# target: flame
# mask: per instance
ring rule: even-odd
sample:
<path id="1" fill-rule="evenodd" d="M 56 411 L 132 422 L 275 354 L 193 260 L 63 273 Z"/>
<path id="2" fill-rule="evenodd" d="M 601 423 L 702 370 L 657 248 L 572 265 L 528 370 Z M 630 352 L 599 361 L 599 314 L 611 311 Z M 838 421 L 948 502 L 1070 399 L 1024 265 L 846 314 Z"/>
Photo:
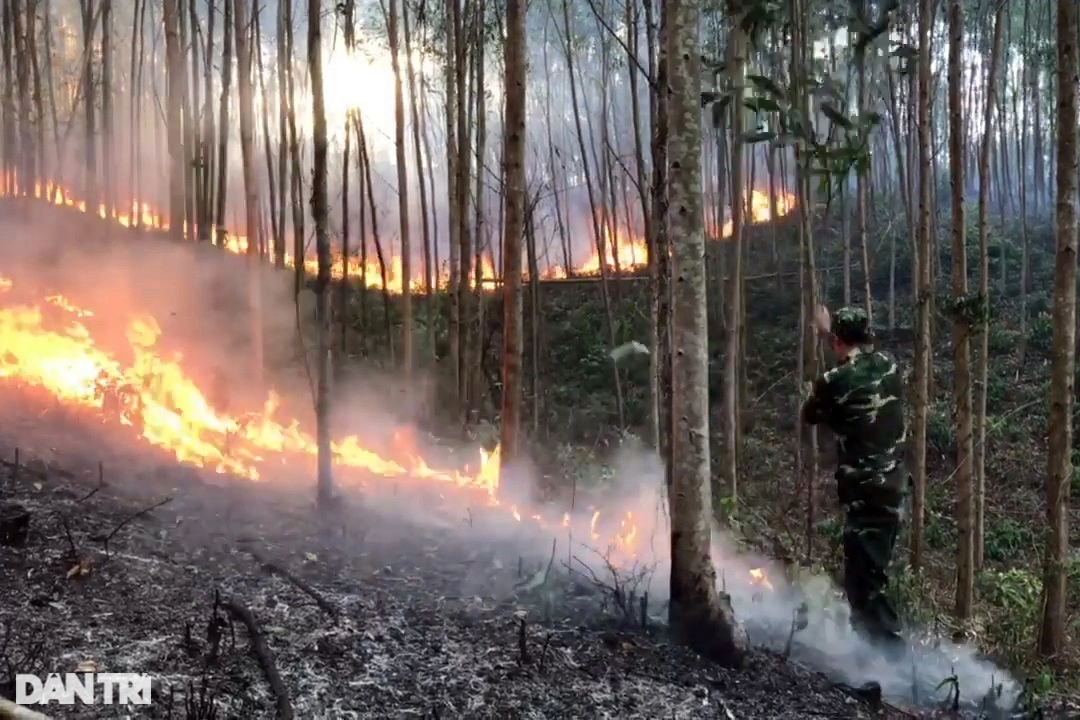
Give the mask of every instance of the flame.
<path id="1" fill-rule="evenodd" d="M 627 228 L 617 229 L 610 222 L 600 221 L 604 252 L 603 267 L 610 272 L 629 272 L 638 271 L 647 267 L 648 245 L 645 236 L 630 233 Z M 768 193 L 752 190 L 746 192 L 745 203 L 747 222 L 754 224 L 766 223 L 772 220 L 772 210 Z M 591 255 L 572 273 L 579 276 L 591 276 L 600 274 L 601 264 L 600 253 L 594 248 Z M 723 239 L 730 238 L 734 232 L 731 219 L 719 226 L 713 221 L 706 222 L 706 234 L 714 238 Z M 776 217 L 784 217 L 795 207 L 795 197 L 790 194 L 781 194 L 776 197 Z M 563 279 L 570 275 L 564 266 L 556 265 L 541 274 L 543 279 Z"/>
<path id="2" fill-rule="evenodd" d="M 595 246 L 589 257 L 571 273 L 564 267 L 554 264 L 541 273 L 541 278 L 547 280 L 563 279 L 571 275 L 592 276 L 600 274 L 601 264 L 609 271 L 633 272 L 646 268 L 648 255 L 646 238 L 625 228 L 619 230 L 610 222 L 601 222 L 604 253 L 603 262 Z M 347 277 L 370 288 L 400 294 L 406 285 L 400 256 L 385 258 L 385 281 L 383 264 L 370 252 L 367 258 L 335 256 L 331 272 L 336 281 Z M 111 219 L 123 228 L 140 227 L 166 231 L 171 227 L 166 214 L 148 203 L 134 199 L 129 205 L 110 208 L 100 202 L 92 212 L 102 219 Z M 32 188 L 20 188 L 17 175 L 12 172 L 0 186 L 0 198 L 10 194 L 28 196 L 87 214 L 90 206 L 85 200 L 78 200 L 69 189 L 53 181 L 35 182 Z M 772 221 L 772 204 L 767 193 L 751 190 L 746 193 L 745 202 L 748 222 L 755 224 Z M 214 243 L 235 254 L 246 254 L 250 242 L 247 236 L 232 233 L 213 225 L 209 234 Z M 480 284 L 485 287 L 494 286 L 498 278 L 491 255 L 483 255 L 480 260 Z M 426 293 L 422 266 L 416 262 L 413 277 L 406 282 L 412 294 Z M 795 207 L 794 195 L 783 193 L 775 197 L 776 215 L 781 218 Z M 722 239 L 732 236 L 732 222 L 728 220 L 718 227 L 713 221 L 707 223 L 707 234 Z M 437 290 L 445 290 L 451 285 L 448 273 L 440 269 L 432 283 Z M 317 271 L 317 259 L 306 257 L 303 262 L 306 271 L 313 276 Z M 292 253 L 287 250 L 284 264 L 294 269 L 296 263 Z M 476 290 L 475 267 L 470 274 L 469 286 Z"/>
<path id="3" fill-rule="evenodd" d="M 312 465 L 318 451 L 314 437 L 302 429 L 298 420 L 279 420 L 280 397 L 271 391 L 260 411 L 236 415 L 218 411 L 184 370 L 179 356 L 164 358 L 155 350 L 162 332 L 154 318 L 146 314 L 135 317 L 127 326 L 127 362 L 97 344 L 86 324 L 96 315 L 63 295 L 51 295 L 43 303 L 59 310 L 46 314 L 39 305 L 0 305 L 0 379 L 43 389 L 63 403 L 96 411 L 100 420 L 111 418 L 133 429 L 147 442 L 172 454 L 179 462 L 257 481 L 265 470 L 298 458 Z M 587 522 L 566 513 L 554 518 L 538 512 L 526 512 L 500 499 L 499 447 L 489 453 L 481 450 L 476 468 L 440 468 L 429 465 L 415 448 L 411 430 L 395 432 L 390 458 L 365 447 L 359 436 L 347 436 L 330 444 L 339 481 L 398 479 L 458 489 L 467 498 L 504 511 L 517 522 L 528 522 L 541 530 L 569 532 L 571 537 L 586 538 L 615 566 L 630 566 L 647 551 L 636 512 L 628 511 L 606 517 L 595 507 Z M 762 569 L 750 570 L 750 583 L 772 590 L 772 586 Z M 0 275 L 0 293 L 14 288 L 13 281 Z"/>
<path id="4" fill-rule="evenodd" d="M 750 580 L 751 584 L 763 587 L 769 590 L 773 590 L 774 588 L 763 568 L 754 568 L 749 571 Z"/>
<path id="5" fill-rule="evenodd" d="M 152 316 L 140 315 L 129 323 L 126 334 L 128 362 L 97 344 L 86 324 L 95 314 L 62 295 L 52 295 L 39 306 L 31 304 L 0 306 L 0 380 L 41 388 L 65 404 L 91 409 L 134 429 L 145 441 L 172 454 L 178 462 L 258 481 L 267 469 L 297 458 L 313 462 L 318 452 L 315 437 L 301 429 L 299 421 L 278 419 L 280 397 L 272 392 L 259 412 L 234 415 L 218 411 L 182 368 L 181 357 L 164 358 L 155 351 L 162 331 Z M 463 490 L 469 499 L 502 509 L 518 522 L 528 521 L 544 529 L 573 529 L 574 522 L 568 514 L 550 518 L 503 503 L 500 498 L 499 449 L 480 453 L 476 468 L 440 468 L 429 465 L 414 448 L 411 433 L 403 431 L 395 434 L 392 456 L 386 457 L 364 446 L 359 436 L 348 436 L 331 443 L 335 466 L 354 472 L 349 476 L 432 483 Z M 605 543 L 614 557 L 633 557 L 640 551 L 637 519 L 632 511 L 605 524 L 597 511 L 589 525 L 591 538 Z M 8 278 L 0 277 L 0 291 L 10 290 L 15 284 Z M 61 311 L 44 313 L 45 304 Z"/>

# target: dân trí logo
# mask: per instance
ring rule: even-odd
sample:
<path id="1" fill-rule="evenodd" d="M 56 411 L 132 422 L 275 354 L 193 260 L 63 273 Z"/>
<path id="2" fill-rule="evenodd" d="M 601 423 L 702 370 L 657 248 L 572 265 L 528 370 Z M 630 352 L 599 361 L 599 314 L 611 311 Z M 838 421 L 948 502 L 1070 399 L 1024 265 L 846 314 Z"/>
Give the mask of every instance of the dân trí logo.
<path id="1" fill-rule="evenodd" d="M 151 701 L 151 676 L 139 673 L 52 673 L 44 677 L 27 674 L 17 674 L 15 678 L 16 690 L 16 705 L 47 705 L 51 703 L 62 705 L 73 705 L 77 702 L 88 705 L 149 705 Z"/>

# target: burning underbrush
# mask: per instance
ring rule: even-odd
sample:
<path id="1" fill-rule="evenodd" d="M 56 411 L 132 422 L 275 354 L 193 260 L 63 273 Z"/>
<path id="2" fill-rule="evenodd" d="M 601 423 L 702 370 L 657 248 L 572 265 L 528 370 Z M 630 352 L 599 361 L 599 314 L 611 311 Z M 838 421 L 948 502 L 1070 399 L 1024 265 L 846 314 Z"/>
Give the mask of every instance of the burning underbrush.
<path id="1" fill-rule="evenodd" d="M 320 563 L 324 557 L 344 557 L 322 579 L 342 585 L 332 603 L 364 614 L 374 602 L 390 603 L 385 589 L 350 586 L 347 578 L 380 576 L 380 582 L 402 583 L 405 592 L 419 592 L 417 584 L 440 582 L 428 576 L 444 560 L 454 566 L 442 589 L 464 616 L 514 608 L 550 623 L 585 617 L 589 607 L 614 617 L 620 630 L 659 628 L 665 615 L 668 532 L 660 490 L 663 474 L 654 457 L 627 451 L 613 469 L 618 492 L 599 507 L 537 507 L 525 497 L 514 498 L 499 472 L 498 450 L 463 452 L 420 441 L 412 432 L 399 431 L 381 445 L 357 434 L 334 441 L 335 481 L 350 503 L 362 505 L 365 521 L 360 540 L 343 529 L 332 545 L 306 531 L 301 563 Z M 226 409 L 186 371 L 184 358 L 161 350 L 162 326 L 149 314 L 132 314 L 118 333 L 116 311 L 99 320 L 98 308 L 84 307 L 63 295 L 32 296 L 7 277 L 0 280 L 0 380 L 47 395 L 54 403 L 141 440 L 180 463 L 217 477 L 220 484 L 249 493 L 264 485 L 310 493 L 307 478 L 313 478 L 316 449 L 313 433 L 283 412 L 280 397 L 272 393 L 261 407 Z M 951 685 L 941 681 L 952 676 L 963 690 L 962 704 L 982 707 L 1011 705 L 1019 691 L 1014 681 L 966 648 L 920 642 L 912 657 L 891 660 L 852 634 L 832 584 L 820 578 L 799 578 L 742 550 L 719 534 L 714 552 L 720 581 L 756 644 L 803 661 L 849 685 L 878 681 L 885 696 L 925 705 L 940 703 Z M 186 509 L 185 532 L 202 522 L 201 537 L 221 537 L 233 564 L 237 541 L 221 534 L 220 524 L 235 525 L 234 517 L 197 521 L 205 509 Z M 371 656 L 358 687 L 374 688 L 407 671 L 390 668 L 388 656 Z M 521 619 L 515 661 L 520 667 L 532 641 L 534 662 L 544 665 L 553 635 L 529 641 L 531 631 Z M 406 610 L 388 626 L 362 631 L 365 639 L 400 644 L 410 633 Z M 325 673 L 306 694 L 326 712 L 343 681 Z M 260 608 L 284 624 L 290 615 L 263 591 Z M 342 643 L 339 630 L 301 641 L 313 645 Z M 549 661 L 572 668 L 574 654 L 559 648 Z M 68 571 L 80 552 L 66 526 Z M 346 571 L 359 551 L 368 565 Z M 430 559 L 424 567 L 406 575 L 419 556 Z M 445 706 L 461 702 L 460 695 L 431 702 Z M 371 527 L 382 527 L 383 541 L 379 544 Z M 218 576 L 214 584 L 228 585 L 236 580 Z M 407 652 L 420 663 L 424 653 Z M 358 642 L 352 627 L 347 642 Z M 492 616 L 478 622 L 501 623 Z"/>

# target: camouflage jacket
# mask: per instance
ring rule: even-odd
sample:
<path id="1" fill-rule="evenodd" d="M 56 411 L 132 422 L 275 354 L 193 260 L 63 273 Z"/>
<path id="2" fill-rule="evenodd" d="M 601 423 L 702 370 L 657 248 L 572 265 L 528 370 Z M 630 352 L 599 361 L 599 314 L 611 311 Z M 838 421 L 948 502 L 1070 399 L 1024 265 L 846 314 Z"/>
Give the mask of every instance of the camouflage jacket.
<path id="1" fill-rule="evenodd" d="M 902 403 L 902 379 L 896 361 L 885 352 L 855 349 L 846 360 L 819 378 L 802 409 L 802 418 L 805 423 L 827 426 L 836 435 L 838 463 L 836 474 L 840 501 L 845 504 L 859 500 L 898 507 L 902 503 L 907 484 L 907 476 L 903 461 L 903 445 L 906 438 L 906 427 Z"/>

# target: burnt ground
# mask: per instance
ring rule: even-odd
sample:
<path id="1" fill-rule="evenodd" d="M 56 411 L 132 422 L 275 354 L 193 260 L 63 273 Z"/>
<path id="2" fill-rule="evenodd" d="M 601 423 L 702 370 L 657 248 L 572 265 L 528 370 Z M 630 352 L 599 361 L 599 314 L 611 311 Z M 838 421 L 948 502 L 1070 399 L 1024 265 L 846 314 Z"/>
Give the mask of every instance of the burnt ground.
<path id="1" fill-rule="evenodd" d="M 329 520 L 315 512 L 309 487 L 300 491 L 241 482 L 206 482 L 195 471 L 161 460 L 143 448 L 116 447 L 114 431 L 57 407 L 14 417 L 12 397 L 4 397 L 7 417 L 0 427 L 0 501 L 20 504 L 31 512 L 30 534 L 24 547 L 0 547 L 0 615 L 5 637 L 0 640 L 0 673 L 73 671 L 90 663 L 99 672 L 147 672 L 157 678 L 154 703 L 140 718 L 211 718 L 191 705 L 199 698 L 214 705 L 217 718 L 281 718 L 277 703 L 288 702 L 296 718 L 703 718 L 917 717 L 892 706 L 876 709 L 836 688 L 828 679 L 774 654 L 755 651 L 741 671 L 722 670 L 666 642 L 659 631 L 622 628 L 604 614 L 594 595 L 571 591 L 539 606 L 521 591 L 522 566 L 495 548 L 469 543 L 460 530 L 413 524 L 347 496 Z M 230 602 L 251 611 L 288 699 L 277 698 L 253 649 L 251 631 L 226 607 Z M 51 707 L 53 717 L 115 717 L 113 709 Z M 32 447 L 27 438 L 47 438 Z"/>

